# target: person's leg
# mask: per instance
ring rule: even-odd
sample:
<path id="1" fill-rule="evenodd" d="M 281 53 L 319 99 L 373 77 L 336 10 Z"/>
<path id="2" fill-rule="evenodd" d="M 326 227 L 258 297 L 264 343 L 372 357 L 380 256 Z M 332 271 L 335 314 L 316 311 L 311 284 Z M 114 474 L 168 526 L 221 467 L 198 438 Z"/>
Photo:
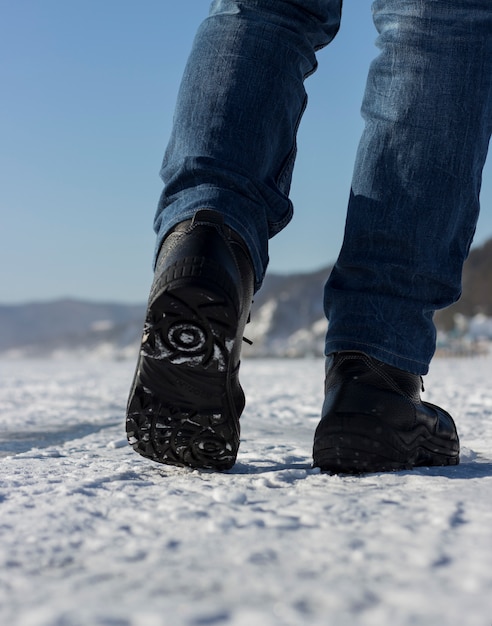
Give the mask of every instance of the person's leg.
<path id="1" fill-rule="evenodd" d="M 420 401 L 421 374 L 425 374 L 435 348 L 434 310 L 450 304 L 459 297 L 462 265 L 471 243 L 478 214 L 481 177 L 492 126 L 492 9 L 488 0 L 375 0 L 373 8 L 381 52 L 370 68 L 363 108 L 366 125 L 357 155 L 342 251 L 325 288 L 325 308 L 329 322 L 326 344 L 327 363 L 326 390 L 322 418 L 315 435 L 313 462 L 324 470 L 354 472 L 399 469 L 421 465 L 447 465 L 459 462 L 459 442 L 453 420 L 442 408 Z"/>
<path id="2" fill-rule="evenodd" d="M 326 355 L 342 350 L 359 350 L 396 367 L 418 374 L 426 374 L 435 346 L 434 311 L 453 303 L 460 295 L 462 266 L 472 240 L 478 215 L 481 175 L 492 126 L 492 8 L 489 0 L 376 0 L 373 5 L 374 20 L 379 33 L 378 43 L 381 52 L 370 68 L 363 108 L 366 124 L 356 161 L 343 246 L 325 290 L 325 308 L 329 323 L 326 345 Z"/>
<path id="3" fill-rule="evenodd" d="M 165 184 L 155 221 L 157 244 L 155 276 L 150 295 L 139 358 L 127 410 L 127 437 L 137 452 L 158 462 L 221 470 L 233 466 L 239 446 L 239 417 L 244 407 L 244 396 L 238 379 L 240 348 L 254 289 L 260 286 L 268 260 L 267 241 L 290 221 L 292 209 L 288 195 L 295 154 L 295 136 L 306 99 L 302 80 L 316 68 L 315 51 L 333 39 L 339 27 L 341 0 L 216 0 L 196 37 L 179 94 L 172 134 L 161 173 Z"/>
<path id="4" fill-rule="evenodd" d="M 247 244 L 254 264 L 257 288 L 261 284 L 268 261 L 268 241 L 291 220 L 292 208 L 288 195 L 295 155 L 296 131 L 306 104 L 303 80 L 317 69 L 315 52 L 333 39 L 339 27 L 342 0 L 214 0 L 210 14 L 198 30 L 180 89 L 170 141 L 166 151 L 161 172 L 165 185 L 156 216 L 157 252 L 170 229 L 179 222 L 191 218 L 198 209 L 207 208 L 217 210 L 224 216 L 226 224 L 235 230 Z"/>

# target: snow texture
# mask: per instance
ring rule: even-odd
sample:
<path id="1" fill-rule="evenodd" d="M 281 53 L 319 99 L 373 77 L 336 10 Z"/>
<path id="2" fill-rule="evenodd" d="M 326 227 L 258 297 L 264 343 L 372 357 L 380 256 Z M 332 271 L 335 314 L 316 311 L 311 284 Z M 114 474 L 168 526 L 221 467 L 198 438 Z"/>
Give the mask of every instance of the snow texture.
<path id="1" fill-rule="evenodd" d="M 242 445 L 237 465 L 227 473 L 202 472 L 159 465 L 137 456 L 126 443 L 123 428 L 125 405 L 133 364 L 95 361 L 0 361 L 0 623 L 12 626 L 325 626 L 492 625 L 492 356 L 470 359 L 436 360 L 426 381 L 426 399 L 448 408 L 457 419 L 463 450 L 461 466 L 358 476 L 326 476 L 310 468 L 312 439 L 322 400 L 323 360 L 245 360 L 241 377 L 249 401 L 242 420 Z"/>

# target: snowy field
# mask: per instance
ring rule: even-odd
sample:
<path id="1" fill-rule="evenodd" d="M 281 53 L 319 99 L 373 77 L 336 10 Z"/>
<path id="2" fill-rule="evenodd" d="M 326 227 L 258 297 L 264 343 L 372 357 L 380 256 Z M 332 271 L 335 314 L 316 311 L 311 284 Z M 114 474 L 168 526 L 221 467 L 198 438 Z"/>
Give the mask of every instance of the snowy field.
<path id="1" fill-rule="evenodd" d="M 445 405 L 456 417 L 463 450 L 461 466 L 355 477 L 323 475 L 310 467 L 312 438 L 322 399 L 323 365 L 321 360 L 243 362 L 242 381 L 249 401 L 242 419 L 242 445 L 237 465 L 229 473 L 217 474 L 165 467 L 139 457 L 126 444 L 123 427 L 125 403 L 134 363 L 90 361 L 0 361 L 0 624 L 8 626 L 383 626 L 492 626 L 492 357 L 460 360 L 436 360 L 425 382 L 427 400 Z"/>

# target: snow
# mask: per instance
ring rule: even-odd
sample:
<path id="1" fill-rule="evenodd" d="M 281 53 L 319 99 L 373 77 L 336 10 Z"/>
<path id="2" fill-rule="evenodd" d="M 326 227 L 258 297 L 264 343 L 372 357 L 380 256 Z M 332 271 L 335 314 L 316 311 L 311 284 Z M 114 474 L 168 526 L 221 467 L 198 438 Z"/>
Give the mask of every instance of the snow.
<path id="1" fill-rule="evenodd" d="M 124 409 L 134 363 L 78 360 L 0 361 L 0 623 L 15 626 L 300 626 L 408 625 L 489 626 L 492 622 L 492 357 L 436 360 L 426 381 L 426 399 L 441 404 L 456 416 L 463 449 L 461 466 L 352 477 L 323 475 L 310 467 L 312 438 L 322 400 L 323 360 L 245 360 L 241 378 L 249 400 L 242 421 L 242 445 L 237 465 L 229 472 L 218 474 L 163 466 L 139 457 L 126 444 L 123 427 Z"/>

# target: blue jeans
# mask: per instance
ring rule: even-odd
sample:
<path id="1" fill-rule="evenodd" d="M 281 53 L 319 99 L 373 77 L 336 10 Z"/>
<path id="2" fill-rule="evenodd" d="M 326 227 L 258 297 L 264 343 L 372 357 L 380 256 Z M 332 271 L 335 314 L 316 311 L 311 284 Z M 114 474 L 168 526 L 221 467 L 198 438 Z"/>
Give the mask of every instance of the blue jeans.
<path id="1" fill-rule="evenodd" d="M 325 287 L 325 309 L 329 322 L 325 354 L 343 350 L 360 350 L 389 364 L 417 374 L 425 374 L 435 349 L 434 311 L 455 302 L 460 294 L 462 265 L 468 253 L 478 217 L 481 177 L 492 126 L 492 0 L 376 0 L 372 5 L 380 52 L 370 68 L 362 109 L 365 125 L 355 164 L 344 239 L 340 255 Z M 268 240 L 288 224 L 293 210 L 288 196 L 296 149 L 296 133 L 306 102 L 303 80 L 316 69 L 316 51 L 335 38 L 340 22 L 342 0 L 214 0 L 210 14 L 198 31 L 179 93 L 173 129 L 161 172 L 165 185 L 156 216 L 157 251 L 169 229 L 201 208 L 216 208 L 247 243 L 254 264 L 257 289 L 261 285 L 268 262 Z"/>

